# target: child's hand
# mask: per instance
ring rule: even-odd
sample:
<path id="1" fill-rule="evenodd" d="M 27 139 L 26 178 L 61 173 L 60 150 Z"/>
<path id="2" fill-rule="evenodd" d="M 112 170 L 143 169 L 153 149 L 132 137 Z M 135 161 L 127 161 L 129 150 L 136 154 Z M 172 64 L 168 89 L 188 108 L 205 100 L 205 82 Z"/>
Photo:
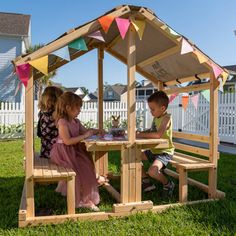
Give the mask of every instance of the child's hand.
<path id="1" fill-rule="evenodd" d="M 89 130 L 84 134 L 85 138 L 87 138 L 93 135 L 93 130 Z"/>

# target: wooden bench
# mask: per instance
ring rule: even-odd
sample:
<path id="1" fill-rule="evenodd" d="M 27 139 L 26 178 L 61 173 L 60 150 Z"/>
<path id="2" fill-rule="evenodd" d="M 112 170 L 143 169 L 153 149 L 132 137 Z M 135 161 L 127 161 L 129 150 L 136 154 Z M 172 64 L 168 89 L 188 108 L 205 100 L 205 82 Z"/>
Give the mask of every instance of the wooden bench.
<path id="1" fill-rule="evenodd" d="M 57 182 L 61 180 L 63 180 L 67 182 L 67 208 L 68 214 L 74 214 L 75 212 L 75 179 L 76 173 L 71 169 L 62 167 L 55 164 L 54 164 L 49 160 L 45 158 L 41 158 L 35 157 L 34 160 L 34 164 L 33 179 L 35 183 L 38 182 L 47 182 L 45 183 Z"/>
<path id="2" fill-rule="evenodd" d="M 179 202 L 187 202 L 188 198 L 188 183 L 196 186 L 208 193 L 210 197 L 209 186 L 192 179 L 188 178 L 188 172 L 193 171 L 212 171 L 210 170 L 216 171 L 217 166 L 209 160 L 210 153 L 209 149 L 202 148 L 184 144 L 176 142 L 174 142 L 175 148 L 176 149 L 190 153 L 199 155 L 207 157 L 207 158 L 200 157 L 196 157 L 190 154 L 190 155 L 185 154 L 175 151 L 173 158 L 169 163 L 176 169 L 177 173 L 168 169 L 165 170 L 165 173 L 171 176 L 179 179 Z M 173 132 L 173 138 L 181 138 L 193 141 L 196 141 L 205 143 L 209 143 L 209 137 L 205 136 L 190 134 L 183 133 L 179 132 Z M 217 190 L 216 193 L 219 198 L 225 195 L 223 192 Z M 218 152 L 217 155 L 217 159 L 219 155 Z"/>

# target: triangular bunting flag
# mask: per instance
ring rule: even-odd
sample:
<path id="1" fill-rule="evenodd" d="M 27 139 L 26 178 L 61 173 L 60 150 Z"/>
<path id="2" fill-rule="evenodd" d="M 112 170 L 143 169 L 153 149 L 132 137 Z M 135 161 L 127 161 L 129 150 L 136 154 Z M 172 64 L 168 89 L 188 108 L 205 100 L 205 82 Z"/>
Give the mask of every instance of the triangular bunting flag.
<path id="1" fill-rule="evenodd" d="M 114 19 L 114 16 L 111 16 L 108 15 L 104 16 L 98 19 L 98 20 L 102 27 L 105 33 L 107 33 Z"/>
<path id="2" fill-rule="evenodd" d="M 143 33 L 146 25 L 145 21 L 136 20 L 132 19 L 131 22 L 133 25 L 135 29 L 138 33 L 140 40 L 142 40 Z"/>
<path id="3" fill-rule="evenodd" d="M 202 91 L 201 92 L 201 93 L 208 102 L 210 102 L 210 91 L 208 90 L 204 90 Z"/>
<path id="4" fill-rule="evenodd" d="M 182 105 L 185 111 L 186 111 L 188 104 L 189 96 L 182 96 Z"/>
<path id="5" fill-rule="evenodd" d="M 28 63 L 41 72 L 46 75 L 48 75 L 48 56 L 43 56 L 45 57 L 42 57 L 38 59 L 30 61 Z"/>
<path id="6" fill-rule="evenodd" d="M 218 77 L 223 71 L 223 69 L 222 69 L 218 66 L 213 63 L 212 62 L 212 66 L 213 72 L 215 76 L 215 78 L 219 78 Z"/>
<path id="7" fill-rule="evenodd" d="M 223 79 L 222 84 L 223 87 L 228 78 L 229 74 L 224 71 L 221 75 L 222 75 L 222 81 Z"/>
<path id="8" fill-rule="evenodd" d="M 124 39 L 127 32 L 130 24 L 130 20 L 129 19 L 117 18 L 119 17 L 115 18 L 117 25 L 118 28 L 121 36 L 122 38 L 123 39 Z"/>
<path id="9" fill-rule="evenodd" d="M 184 54 L 191 52 L 193 52 L 193 47 L 184 39 L 182 40 L 181 51 L 181 55 Z"/>
<path id="10" fill-rule="evenodd" d="M 23 83 L 25 87 L 27 87 L 28 79 L 29 81 L 30 71 L 30 66 L 27 62 L 27 64 L 24 64 L 16 66 L 16 73 L 18 76 L 20 80 Z"/>
<path id="11" fill-rule="evenodd" d="M 176 38 L 178 38 L 182 35 L 180 35 L 172 29 L 168 27 L 165 29 L 167 30 L 165 31 L 169 33 L 171 37 Z"/>
<path id="12" fill-rule="evenodd" d="M 208 58 L 206 57 L 200 52 L 196 50 L 195 49 L 194 53 L 197 57 L 199 62 L 202 64 L 203 63 L 208 61 Z"/>
<path id="13" fill-rule="evenodd" d="M 68 46 L 66 46 L 64 47 L 59 49 L 51 53 L 51 54 L 56 55 L 56 56 L 68 61 L 70 61 L 70 57 L 69 50 Z"/>
<path id="14" fill-rule="evenodd" d="M 105 41 L 100 31 L 98 31 L 100 30 L 96 31 L 88 35 L 88 37 L 97 39 L 98 40 L 105 42 Z"/>
<path id="15" fill-rule="evenodd" d="M 169 103 L 170 103 L 175 99 L 178 94 L 176 93 L 177 94 L 172 94 L 169 99 Z"/>
<path id="16" fill-rule="evenodd" d="M 17 95 L 22 84 L 22 82 L 20 80 L 15 91 L 14 97 Z"/>
<path id="17" fill-rule="evenodd" d="M 70 48 L 73 48 L 80 51 L 87 51 L 88 49 L 86 45 L 85 40 L 83 38 L 79 38 L 75 40 L 68 44 L 69 49 Z"/>
<path id="18" fill-rule="evenodd" d="M 199 92 L 198 94 L 191 96 L 191 100 L 196 110 L 197 110 L 199 97 Z"/>
<path id="19" fill-rule="evenodd" d="M 224 92 L 223 85 L 223 80 L 220 76 L 218 79 L 219 83 L 219 88 L 217 89 L 223 93 Z"/>

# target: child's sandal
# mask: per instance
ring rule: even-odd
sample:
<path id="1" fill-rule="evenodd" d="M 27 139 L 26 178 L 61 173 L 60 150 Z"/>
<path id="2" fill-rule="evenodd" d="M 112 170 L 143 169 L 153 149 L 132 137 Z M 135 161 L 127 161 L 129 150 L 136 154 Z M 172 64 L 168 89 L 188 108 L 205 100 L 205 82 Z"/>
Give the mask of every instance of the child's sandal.
<path id="1" fill-rule="evenodd" d="M 109 180 L 106 176 L 101 175 L 97 175 L 99 176 L 95 179 L 97 179 L 98 186 L 101 186 L 110 181 Z"/>

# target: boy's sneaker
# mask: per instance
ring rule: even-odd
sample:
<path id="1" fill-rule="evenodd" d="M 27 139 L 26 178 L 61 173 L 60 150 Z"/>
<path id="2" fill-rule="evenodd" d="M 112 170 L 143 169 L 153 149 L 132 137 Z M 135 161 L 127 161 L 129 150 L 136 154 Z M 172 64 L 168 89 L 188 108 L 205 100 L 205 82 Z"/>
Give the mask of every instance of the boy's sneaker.
<path id="1" fill-rule="evenodd" d="M 154 190 L 155 188 L 156 190 L 156 186 L 149 181 L 145 181 L 146 179 L 142 181 L 142 188 L 143 192 L 149 192 Z"/>
<path id="2" fill-rule="evenodd" d="M 173 196 L 173 192 L 175 187 L 175 185 L 173 181 L 169 180 L 168 184 L 164 185 L 163 188 L 162 197 L 164 198 L 171 197 Z"/>

